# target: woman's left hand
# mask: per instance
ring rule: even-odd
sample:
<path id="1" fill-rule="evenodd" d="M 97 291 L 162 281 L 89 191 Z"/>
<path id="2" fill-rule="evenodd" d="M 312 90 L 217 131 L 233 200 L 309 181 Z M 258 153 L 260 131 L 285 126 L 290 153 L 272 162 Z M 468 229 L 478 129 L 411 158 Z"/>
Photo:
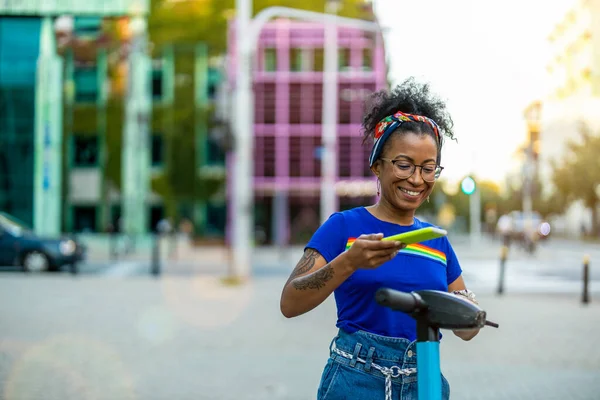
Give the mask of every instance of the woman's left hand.
<path id="1" fill-rule="evenodd" d="M 473 338 L 479 333 L 480 329 L 476 329 L 474 330 L 469 330 L 453 331 L 455 335 L 462 339 L 462 340 L 467 341 L 471 340 Z"/>
<path id="2" fill-rule="evenodd" d="M 470 340 L 478 334 L 480 329 L 475 329 L 473 330 L 466 330 L 454 331 L 454 334 L 462 339 L 466 341 Z M 455 295 L 467 300 L 473 303 L 474 304 L 478 305 L 477 301 L 473 300 L 475 299 L 462 294 L 458 294 L 454 293 Z"/>
<path id="3" fill-rule="evenodd" d="M 467 290 L 462 276 L 460 276 L 448 286 L 448 292 L 452 293 L 462 298 L 470 301 L 475 304 L 478 304 L 473 294 Z M 466 341 L 470 340 L 478 334 L 480 329 L 476 329 L 472 330 L 466 330 L 454 331 L 455 335 Z M 465 294 L 456 294 L 460 292 Z"/>

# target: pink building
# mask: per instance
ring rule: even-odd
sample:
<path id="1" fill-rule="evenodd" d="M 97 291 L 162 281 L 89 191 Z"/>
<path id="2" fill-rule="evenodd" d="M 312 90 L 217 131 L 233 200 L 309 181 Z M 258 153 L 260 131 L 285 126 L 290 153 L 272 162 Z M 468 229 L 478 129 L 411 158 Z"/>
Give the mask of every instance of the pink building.
<path id="1" fill-rule="evenodd" d="M 262 31 L 254 66 L 253 83 L 255 100 L 254 159 L 255 223 L 258 243 L 284 244 L 305 242 L 319 225 L 321 167 L 319 158 L 322 132 L 322 97 L 324 50 L 324 25 L 281 19 L 267 24 Z M 350 208 L 372 200 L 376 190 L 374 177 L 368 167 L 369 145 L 363 145 L 360 130 L 364 96 L 387 86 L 387 72 L 383 42 L 380 35 L 347 28 L 338 28 L 339 53 L 337 154 L 338 174 L 336 187 L 339 209 Z M 229 47 L 228 82 L 232 91 L 235 87 L 235 23 L 230 26 Z M 228 166 L 233 160 L 228 154 L 227 160 Z M 231 193 L 231 180 L 228 184 L 228 193 Z M 228 218 L 227 233 L 231 226 Z"/>

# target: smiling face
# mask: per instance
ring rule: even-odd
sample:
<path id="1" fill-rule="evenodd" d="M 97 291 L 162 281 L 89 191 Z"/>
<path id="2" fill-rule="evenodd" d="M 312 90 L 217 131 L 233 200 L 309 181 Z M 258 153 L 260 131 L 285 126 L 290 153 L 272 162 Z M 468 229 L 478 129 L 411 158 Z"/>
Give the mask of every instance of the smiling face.
<path id="1" fill-rule="evenodd" d="M 381 195 L 380 204 L 395 215 L 413 218 L 415 211 L 432 192 L 435 182 L 426 182 L 422 177 L 421 168 L 417 167 L 410 178 L 398 178 L 397 167 L 392 163 L 380 159 L 397 160 L 397 165 L 404 166 L 409 162 L 418 165 L 435 166 L 438 154 L 438 150 L 434 138 L 426 134 L 417 134 L 412 131 L 392 134 L 386 143 L 380 158 L 372 167 L 373 172 L 378 176 L 381 183 Z"/>

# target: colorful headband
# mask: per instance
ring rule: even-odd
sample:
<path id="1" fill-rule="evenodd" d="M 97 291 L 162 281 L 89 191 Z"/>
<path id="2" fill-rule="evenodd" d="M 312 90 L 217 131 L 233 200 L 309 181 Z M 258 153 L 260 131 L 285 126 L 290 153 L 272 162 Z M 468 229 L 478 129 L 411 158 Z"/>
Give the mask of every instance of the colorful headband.
<path id="1" fill-rule="evenodd" d="M 379 156 L 382 150 L 384 143 L 392 132 L 395 130 L 404 122 L 410 121 L 415 122 L 422 122 L 430 125 L 436 136 L 438 144 L 440 143 L 440 134 L 438 125 L 430 118 L 422 116 L 409 114 L 399 111 L 394 114 L 383 119 L 376 125 L 374 139 L 374 143 L 369 160 L 369 165 L 372 166 Z"/>

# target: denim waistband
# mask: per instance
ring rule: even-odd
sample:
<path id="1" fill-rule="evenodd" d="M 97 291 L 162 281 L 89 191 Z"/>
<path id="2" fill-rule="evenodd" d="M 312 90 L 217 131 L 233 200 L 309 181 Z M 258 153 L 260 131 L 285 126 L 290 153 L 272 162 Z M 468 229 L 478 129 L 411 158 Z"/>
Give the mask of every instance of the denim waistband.
<path id="1" fill-rule="evenodd" d="M 349 333 L 341 329 L 333 340 L 330 347 L 334 344 L 339 349 L 345 352 L 364 359 L 381 360 L 401 364 L 416 364 L 416 342 L 403 338 L 399 338 L 383 336 L 359 330 L 353 333 Z"/>

